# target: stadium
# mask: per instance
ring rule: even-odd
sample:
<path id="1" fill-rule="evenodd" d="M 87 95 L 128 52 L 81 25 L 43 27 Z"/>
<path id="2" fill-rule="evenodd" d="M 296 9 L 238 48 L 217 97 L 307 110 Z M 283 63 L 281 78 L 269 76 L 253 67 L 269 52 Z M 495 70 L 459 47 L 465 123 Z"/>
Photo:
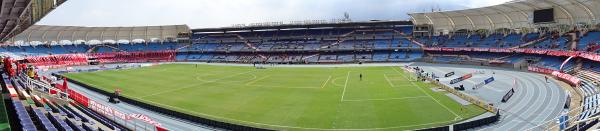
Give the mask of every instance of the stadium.
<path id="1" fill-rule="evenodd" d="M 581 131 L 599 129 L 600 99 L 600 22 L 600 0 L 516 0 L 492 6 L 446 11 L 437 10 L 408 13 L 409 19 L 352 21 L 347 13 L 343 19 L 239 24 L 226 27 L 192 28 L 184 23 L 158 26 L 102 27 L 51 25 L 36 24 L 48 14 L 70 0 L 2 0 L 0 12 L 0 31 L 1 82 L 3 98 L 0 109 L 0 130 L 49 131 L 92 131 L 115 130 L 186 131 L 231 131 L 278 130 L 327 131 L 466 130 L 524 131 L 553 130 Z"/>

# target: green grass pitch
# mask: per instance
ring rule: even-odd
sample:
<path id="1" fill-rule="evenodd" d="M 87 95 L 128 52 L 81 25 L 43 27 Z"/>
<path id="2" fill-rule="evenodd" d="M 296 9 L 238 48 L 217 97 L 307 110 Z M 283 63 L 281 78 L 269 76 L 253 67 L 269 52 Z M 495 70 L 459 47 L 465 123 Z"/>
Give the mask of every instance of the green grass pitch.
<path id="1" fill-rule="evenodd" d="M 252 67 L 222 66 L 182 64 L 167 64 L 163 65 L 135 69 L 66 74 L 67 77 L 74 79 L 111 92 L 118 88 L 122 89 L 122 95 L 175 110 L 217 120 L 263 128 L 282 130 L 410 130 L 445 125 L 458 122 L 484 113 L 484 110 L 474 105 L 463 106 L 446 96 L 444 91 L 440 92 L 432 92 L 433 85 L 419 82 L 412 82 L 407 79 L 407 74 L 399 67 L 339 67 L 335 68 L 315 67 L 277 67 L 265 69 L 256 69 Z M 358 78 L 361 73 L 364 79 Z"/>

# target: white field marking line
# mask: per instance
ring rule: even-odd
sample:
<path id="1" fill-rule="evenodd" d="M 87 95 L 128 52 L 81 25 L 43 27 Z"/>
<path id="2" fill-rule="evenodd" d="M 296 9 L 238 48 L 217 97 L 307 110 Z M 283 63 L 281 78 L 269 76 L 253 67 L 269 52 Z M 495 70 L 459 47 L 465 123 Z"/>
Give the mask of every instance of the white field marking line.
<path id="1" fill-rule="evenodd" d="M 225 79 L 237 76 L 248 73 L 255 71 L 256 70 L 252 70 L 250 71 L 244 72 L 221 78 L 216 80 L 204 82 L 197 84 L 193 84 L 189 86 L 181 88 L 171 89 L 173 90 L 168 90 L 160 92 L 154 93 L 149 95 L 138 97 L 139 98 L 143 98 L 156 95 L 166 93 L 175 91 L 189 88 L 196 87 L 196 85 L 204 84 L 207 83 L 214 82 Z"/>
<path id="2" fill-rule="evenodd" d="M 246 85 L 250 85 L 259 81 L 267 78 L 271 76 L 272 75 L 267 75 L 260 78 L 256 79 L 255 79 L 245 84 Z"/>
<path id="3" fill-rule="evenodd" d="M 344 99 L 344 97 L 346 90 L 349 78 L 349 76 L 351 71 L 349 71 L 348 70 L 346 79 L 342 94 L 340 101 L 343 101 Z"/>
<path id="4" fill-rule="evenodd" d="M 332 77 L 331 75 L 330 75 L 323 85 L 322 84 L 321 88 L 324 88 Z"/>
<path id="5" fill-rule="evenodd" d="M 280 86 L 273 86 L 257 85 L 243 85 L 246 86 L 254 87 L 269 88 L 282 88 L 299 89 L 316 89 L 320 87 L 308 87 L 310 86 L 302 87 L 296 87 Z M 235 87 L 242 86 L 238 84 L 233 84 L 229 82 L 221 82 L 220 84 L 235 86 Z M 257 80 L 254 78 L 250 79 L 248 80 Z M 271 74 L 270 76 L 272 76 Z M 201 79 L 200 81 L 202 81 Z"/>
<path id="6" fill-rule="evenodd" d="M 342 100 L 345 102 L 353 102 L 368 101 L 378 101 L 393 100 L 400 100 L 411 99 L 424 98 L 428 98 L 428 96 L 416 96 L 414 97 L 406 97 L 392 98 L 376 99 L 365 99 L 349 100 Z"/>
<path id="7" fill-rule="evenodd" d="M 410 82 L 410 79 L 403 74 L 399 71 L 397 70 L 393 67 L 391 67 L 392 69 L 398 73 L 403 77 Z M 411 83 L 412 83 L 412 82 L 411 81 Z"/>
<path id="8" fill-rule="evenodd" d="M 300 129 L 307 130 L 330 130 L 337 131 L 358 130 L 381 130 L 399 128 L 408 127 L 412 127 L 428 125 L 440 124 L 443 123 L 454 122 L 454 120 L 443 121 L 439 122 L 435 122 L 419 124 L 412 125 L 396 126 L 391 127 L 373 128 L 365 128 L 345 129 L 337 129 L 317 128 L 311 128 L 305 127 L 291 126 L 279 125 L 260 123 L 248 121 L 234 119 L 225 117 L 212 115 L 194 111 L 189 110 L 164 104 L 163 103 L 159 103 L 148 100 L 144 100 L 144 102 L 149 102 L 151 103 L 169 107 L 172 108 L 196 114 L 201 116 L 213 118 L 219 120 L 226 120 L 223 122 L 237 122 L 243 124 L 252 124 L 256 125 L 267 126 L 273 128 L 273 127 L 280 128 Z"/>
<path id="9" fill-rule="evenodd" d="M 455 116 L 454 121 L 462 119 L 461 117 L 456 117 Z"/>
<path id="10" fill-rule="evenodd" d="M 384 77 L 390 86 L 391 87 L 395 87 L 385 73 L 384 75 L 383 73 Z"/>
<path id="11" fill-rule="evenodd" d="M 410 82 L 410 83 L 421 91 L 428 96 L 437 103 L 441 106 L 443 107 L 453 114 L 457 117 L 460 117 L 461 119 L 463 118 L 456 113 L 450 109 L 446 106 L 444 105 L 440 102 L 425 91 L 418 85 L 413 82 Z M 400 74 L 403 74 L 397 70 L 396 69 L 392 67 L 394 70 Z"/>
<path id="12" fill-rule="evenodd" d="M 196 76 L 196 80 L 202 81 L 207 83 L 212 82 L 216 81 L 214 80 L 206 80 L 201 78 L 207 76 L 210 76 L 206 74 L 205 74 L 203 75 L 198 75 Z M 228 81 L 228 83 L 233 83 L 244 82 L 253 80 L 257 79 L 257 76 L 254 74 L 249 74 L 254 77 L 249 79 L 244 80 L 232 81 Z"/>
<path id="13" fill-rule="evenodd" d="M 340 87 L 344 85 L 342 85 L 337 83 L 336 81 L 340 79 L 340 78 L 344 78 L 342 77 L 337 77 L 331 80 L 333 81 L 331 83 L 336 86 L 340 86 Z"/>

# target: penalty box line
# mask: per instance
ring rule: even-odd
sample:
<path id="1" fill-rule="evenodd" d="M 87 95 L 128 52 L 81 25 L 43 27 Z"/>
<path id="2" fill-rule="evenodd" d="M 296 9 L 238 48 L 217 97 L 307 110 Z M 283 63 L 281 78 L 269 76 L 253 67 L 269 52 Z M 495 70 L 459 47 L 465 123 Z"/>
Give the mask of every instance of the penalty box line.
<path id="1" fill-rule="evenodd" d="M 173 89 L 155 93 L 149 95 L 138 97 L 139 99 L 144 98 L 161 94 L 168 93 L 185 89 L 196 87 L 203 84 L 215 82 L 225 79 L 230 78 L 241 75 L 253 72 L 256 70 L 252 70 L 250 71 L 249 71 L 232 75 L 228 76 L 218 79 L 212 81 L 197 83 L 199 84 L 193 84 L 180 88 Z"/>
<path id="2" fill-rule="evenodd" d="M 343 102 L 353 102 L 370 101 L 378 101 L 395 100 L 401 100 L 412 99 L 425 98 L 429 98 L 429 96 L 416 96 L 412 97 L 406 97 L 390 98 L 374 99 L 357 99 L 343 100 Z"/>
<path id="3" fill-rule="evenodd" d="M 385 73 L 384 75 L 383 73 L 384 77 L 388 83 L 391 87 L 395 87 L 395 86 L 390 80 Z"/>
<path id="4" fill-rule="evenodd" d="M 251 85 L 259 81 L 267 78 L 271 76 L 272 75 L 268 75 L 261 77 L 262 78 L 255 79 L 245 84 L 246 86 Z"/>
<path id="5" fill-rule="evenodd" d="M 344 86 L 342 94 L 340 101 L 344 101 L 344 97 L 346 90 L 349 78 L 350 72 L 351 72 L 353 71 L 348 71 L 347 74 L 346 80 Z"/>
<path id="6" fill-rule="evenodd" d="M 462 117 L 456 113 L 446 106 L 444 105 L 428 93 L 425 91 L 418 85 L 413 82 L 410 82 L 411 84 L 417 88 L 422 92 L 428 96 L 437 103 L 441 106 L 443 107 L 450 112 L 461 119 L 462 119 Z M 390 67 L 394 70 L 400 74 L 402 74 L 404 76 L 402 73 L 393 67 Z M 408 81 L 408 78 L 407 79 Z"/>

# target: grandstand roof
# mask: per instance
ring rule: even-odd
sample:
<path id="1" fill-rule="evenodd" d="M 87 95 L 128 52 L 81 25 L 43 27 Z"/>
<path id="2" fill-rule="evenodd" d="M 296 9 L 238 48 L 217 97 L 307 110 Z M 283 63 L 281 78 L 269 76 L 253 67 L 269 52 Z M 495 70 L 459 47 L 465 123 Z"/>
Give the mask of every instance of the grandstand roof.
<path id="1" fill-rule="evenodd" d="M 92 27 L 70 26 L 60 26 L 38 25 L 34 25 L 22 32 L 22 33 L 8 40 L 16 45 L 31 43 L 46 43 L 53 44 L 76 43 L 76 44 L 83 43 L 95 44 L 104 43 L 121 43 L 122 40 L 128 43 L 132 41 L 156 41 L 173 40 L 177 37 L 178 33 L 189 32 L 189 27 L 186 25 L 177 25 L 155 26 L 124 27 Z"/>
<path id="2" fill-rule="evenodd" d="M 261 30 L 282 29 L 300 29 L 305 28 L 303 29 L 310 28 L 346 28 L 369 27 L 386 26 L 407 25 L 412 25 L 411 21 L 368 21 L 364 22 L 355 22 L 333 23 L 327 23 L 305 24 L 286 24 L 266 25 L 256 26 L 234 27 L 212 28 L 208 28 L 194 29 L 191 31 L 195 32 L 218 32 L 241 31 Z"/>
<path id="3" fill-rule="evenodd" d="M 44 16 L 56 7 L 60 5 L 67 0 L 1 0 L 0 5 L 0 41 L 4 41 L 8 38 L 12 37 L 18 34 L 41 19 Z"/>
<path id="4" fill-rule="evenodd" d="M 532 22 L 534 10 L 554 8 L 555 20 L 555 24 L 569 25 L 584 24 L 589 24 L 591 25 L 599 23 L 598 18 L 600 18 L 600 1 L 596 0 L 516 0 L 502 4 L 493 6 L 462 10 L 438 12 L 412 13 L 408 15 L 412 16 L 412 20 L 415 25 L 432 24 L 436 32 L 461 30 L 462 29 L 472 30 L 485 29 L 491 30 L 504 28 L 513 29 L 525 27 L 528 28 L 533 28 L 537 26 Z"/>

